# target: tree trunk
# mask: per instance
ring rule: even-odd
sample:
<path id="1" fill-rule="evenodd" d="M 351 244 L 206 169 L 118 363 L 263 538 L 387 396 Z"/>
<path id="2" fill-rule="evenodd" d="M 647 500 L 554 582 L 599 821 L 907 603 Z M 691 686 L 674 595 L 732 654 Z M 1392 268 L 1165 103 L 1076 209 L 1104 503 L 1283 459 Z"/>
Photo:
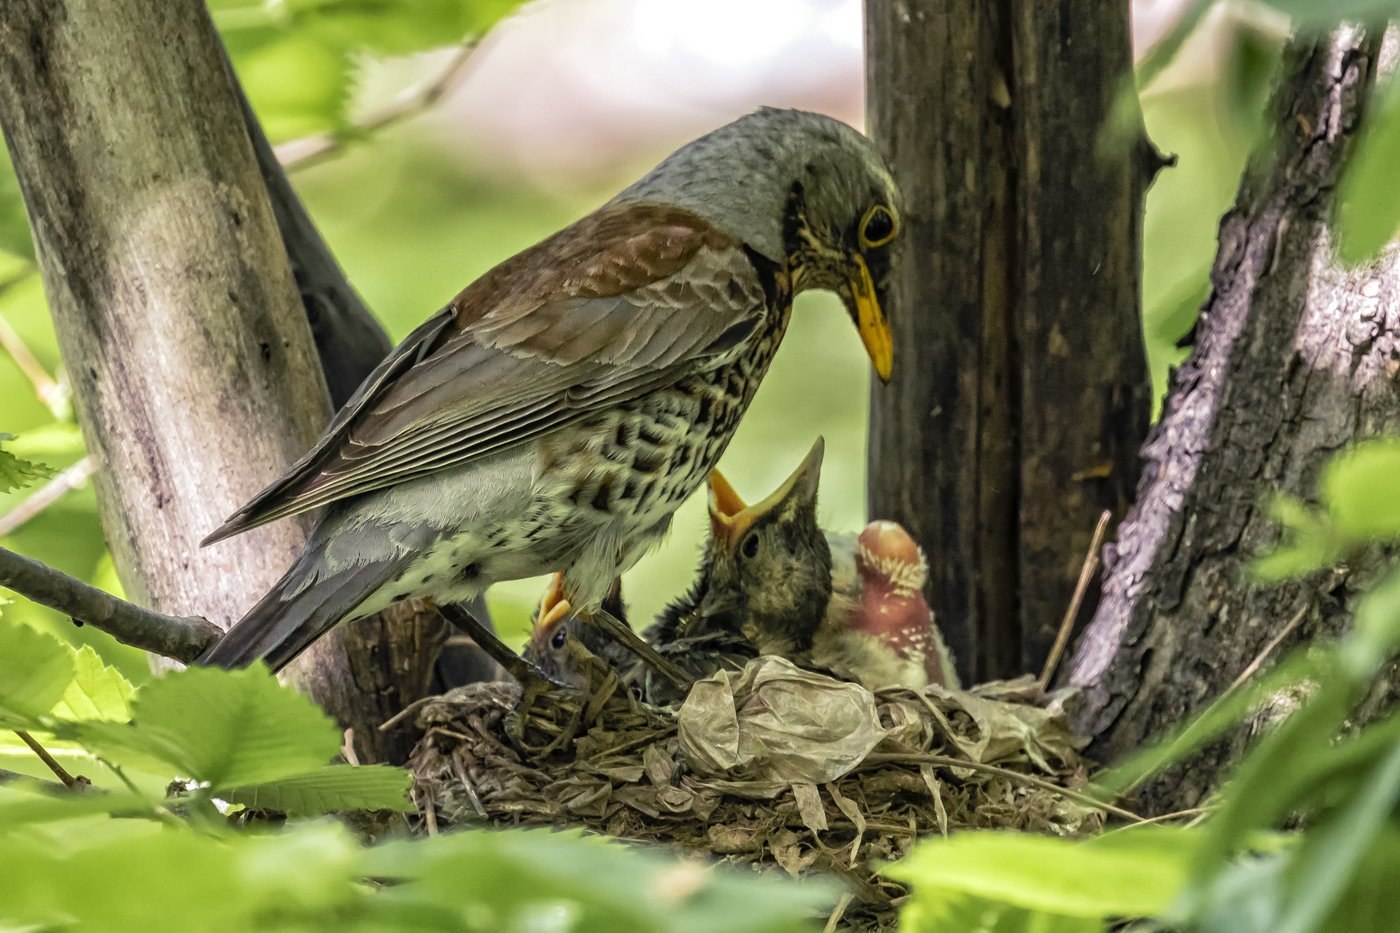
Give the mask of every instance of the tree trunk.
<path id="1" fill-rule="evenodd" d="M 1273 105 L 1273 139 L 1263 144 L 1245 174 L 1235 205 L 1222 221 L 1210 295 L 1202 310 L 1193 354 L 1174 375 L 1163 415 L 1144 450 L 1147 465 L 1137 499 L 1108 555 L 1102 599 L 1069 667 L 1067 681 L 1084 692 L 1076 721 L 1101 758 L 1115 759 L 1182 721 L 1221 693 L 1292 618 L 1302 619 L 1293 640 L 1339 629 L 1349 617 L 1349 596 L 1375 568 L 1365 559 L 1324 578 L 1262 588 L 1249 577 L 1249 560 L 1278 539 L 1266 505 L 1276 491 L 1310 497 L 1321 466 L 1339 449 L 1363 437 L 1400 430 L 1400 390 L 1393 375 L 1400 352 L 1400 314 L 1392 297 L 1400 292 L 1400 266 L 1393 251 L 1373 266 L 1347 270 L 1334 260 L 1329 225 L 1336 179 L 1358 128 L 1373 80 L 1380 34 L 1345 27 L 1328 39 L 1295 39 L 1288 48 Z M 1139 805 L 1150 813 L 1196 805 L 1220 780 L 1222 768 L 1237 757 L 1246 737 L 1241 731 L 1147 790 Z"/>
<path id="2" fill-rule="evenodd" d="M 229 64 L 228 71 L 242 113 L 310 327 L 334 409 L 343 406 L 363 380 L 388 353 L 393 342 L 349 282 L 295 192 Z"/>
<path id="3" fill-rule="evenodd" d="M 904 253 L 891 304 L 899 356 L 892 385 L 873 392 L 870 444 L 870 514 L 903 521 L 926 548 L 930 563 L 929 598 L 966 681 L 1038 671 L 1060 624 L 1099 513 L 1125 509 L 1137 477 L 1137 452 L 1146 432 L 1151 397 L 1140 326 L 1141 214 L 1145 190 L 1159 162 L 1145 139 L 1129 151 L 1101 149 L 1101 136 L 1132 69 L 1127 3 L 1107 0 L 949 4 L 923 0 L 871 0 L 867 5 L 868 95 L 871 131 L 890 159 L 907 199 Z"/>
<path id="4" fill-rule="evenodd" d="M 96 477 L 104 527 L 123 584 L 131 599 L 173 615 L 203 615 L 225 628 L 278 578 L 303 545 L 308 519 L 280 522 L 201 551 L 198 539 L 308 448 L 330 416 L 316 351 L 341 402 L 390 347 L 387 337 L 353 293 L 300 205 L 250 115 L 252 146 L 221 46 L 202 3 L 192 0 L 136 5 L 15 0 L 0 15 L 0 115 L 26 200 L 48 296 L 88 447 L 103 467 Z M 382 735 L 376 727 L 425 692 L 446 628 L 440 618 L 407 606 L 340 629 L 301 658 L 290 675 L 354 735 L 363 760 L 402 760 L 414 740 L 408 729 Z"/>
<path id="5" fill-rule="evenodd" d="M 219 547 L 200 550 L 198 540 L 236 504 L 255 493 L 313 441 L 329 415 L 324 384 L 274 220 L 206 11 L 198 0 L 142 4 L 9 0 L 0 19 L 0 117 L 29 213 L 45 286 L 88 448 L 102 467 L 96 478 L 104 527 L 124 587 L 132 599 L 171 614 L 202 615 L 225 627 L 281 574 L 304 540 L 306 521 L 274 524 Z"/>

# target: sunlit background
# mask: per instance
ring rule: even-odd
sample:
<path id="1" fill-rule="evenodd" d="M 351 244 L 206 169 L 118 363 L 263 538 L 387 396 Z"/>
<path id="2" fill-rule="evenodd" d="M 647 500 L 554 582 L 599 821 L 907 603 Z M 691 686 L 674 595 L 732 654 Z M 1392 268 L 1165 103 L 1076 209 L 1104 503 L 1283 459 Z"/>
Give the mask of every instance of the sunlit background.
<path id="1" fill-rule="evenodd" d="M 557 0 L 532 4 L 496 29 L 458 68 L 454 50 L 359 62 L 351 114 L 369 122 L 450 73 L 446 95 L 431 108 L 296 168 L 293 179 L 353 282 L 398 339 L 488 267 L 596 206 L 678 144 L 763 104 L 807 107 L 862 125 L 862 16 L 860 0 Z M 1158 389 L 1206 290 L 1218 219 L 1231 200 L 1255 129 L 1279 35 L 1277 26 L 1242 5 L 1213 13 L 1169 70 L 1144 90 L 1143 101 L 1150 136 L 1179 163 L 1155 182 L 1146 214 L 1145 331 Z M 855 528 L 863 519 L 868 361 L 834 298 L 807 295 L 799 300 L 791 333 L 721 466 L 741 493 L 758 499 L 794 467 L 819 433 L 827 439 L 820 508 L 829 528 Z M 303 40 L 239 54 L 242 9 L 223 12 L 216 3 L 216 21 L 231 39 L 240 71 L 274 138 L 290 160 L 318 149 L 316 116 L 325 63 L 314 42 Z M 0 542 L 109 588 L 117 585 L 101 544 L 89 485 L 66 496 Z M 697 496 L 677 514 L 670 541 L 631 572 L 624 586 L 634 623 L 646 620 L 691 580 L 705 527 L 703 498 Z M 21 436 L 15 449 L 60 468 L 82 456 L 75 427 L 57 424 L 11 356 L 0 352 L 0 430 Z M 37 278 L 29 276 L 0 295 L 0 314 L 50 374 L 60 365 Z M 1180 0 L 1139 0 L 1134 4 L 1136 52 L 1140 59 L 1190 5 Z M 523 581 L 492 590 L 493 613 L 509 637 L 518 641 L 540 582 Z M 80 639 L 88 638 L 37 606 L 15 605 L 5 610 Z M 99 636 L 91 641 L 132 676 L 143 676 L 140 657 Z M 0 259 L 0 282 L 24 274 L 22 262 Z M 0 496 L 0 516 L 33 492 Z"/>

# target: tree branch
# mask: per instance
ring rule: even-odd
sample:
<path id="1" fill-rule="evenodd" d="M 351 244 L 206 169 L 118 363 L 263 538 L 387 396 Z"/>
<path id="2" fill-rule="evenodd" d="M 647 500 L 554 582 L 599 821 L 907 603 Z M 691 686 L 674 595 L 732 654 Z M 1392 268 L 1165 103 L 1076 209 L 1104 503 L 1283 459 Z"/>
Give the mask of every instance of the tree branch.
<path id="1" fill-rule="evenodd" d="M 228 60 L 225 49 L 225 65 L 238 102 L 294 278 L 309 323 L 333 407 L 341 407 L 393 346 L 387 333 L 350 284 L 289 181 Z"/>
<path id="2" fill-rule="evenodd" d="M 498 678 L 500 669 L 477 645 L 447 646 L 448 624 L 433 610 L 411 600 L 372 617 L 337 627 L 292 667 L 291 678 L 354 735 L 363 761 L 404 761 L 417 736 L 408 720 L 389 733 L 377 727 L 408 705 L 426 695 L 471 682 Z M 224 51 L 227 69 L 308 322 L 333 405 L 341 407 L 391 348 L 390 338 L 348 280 L 295 191 L 242 90 Z M 404 112 L 416 112 L 438 100 L 460 73 L 468 50 L 464 49 L 450 68 L 419 97 L 420 103 Z M 490 629 L 490 618 L 484 599 L 479 596 L 470 606 L 473 615 Z"/>
<path id="3" fill-rule="evenodd" d="M 908 206 L 901 262 L 890 282 L 896 344 L 905 349 L 888 386 L 873 388 L 868 449 L 870 514 L 902 522 L 925 547 L 930 564 L 929 599 L 966 682 L 1041 669 L 1078 580 L 1073 556 L 1084 553 L 1100 512 L 1122 514 L 1131 500 L 1151 403 L 1140 321 L 1141 214 L 1147 178 L 1135 151 L 1098 152 L 1101 130 L 1122 120 L 1121 89 L 1132 77 L 1128 6 L 1107 0 L 954 4 L 869 0 L 866 9 L 868 121 L 902 186 Z M 912 313 L 927 306 L 941 308 L 940 314 Z"/>
<path id="4" fill-rule="evenodd" d="M 68 493 L 84 485 L 97 469 L 92 456 L 85 456 L 52 477 L 46 484 L 12 509 L 0 516 L 0 538 L 7 536 L 34 518 L 45 509 L 61 499 Z"/>
<path id="5" fill-rule="evenodd" d="M 221 636 L 220 629 L 203 619 L 172 616 L 146 609 L 118 598 L 66 574 L 0 547 L 0 584 L 34 601 L 71 617 L 79 624 L 89 625 L 112 636 L 122 643 L 186 663 L 197 657 Z"/>
<path id="6" fill-rule="evenodd" d="M 286 171 L 296 171 L 318 163 L 341 151 L 352 138 L 362 138 L 366 135 L 382 130 L 431 108 L 462 81 L 478 42 L 475 38 L 460 45 L 445 68 L 431 80 L 384 107 L 356 125 L 353 137 L 344 131 L 324 133 L 283 143 L 276 147 L 276 156 Z"/>

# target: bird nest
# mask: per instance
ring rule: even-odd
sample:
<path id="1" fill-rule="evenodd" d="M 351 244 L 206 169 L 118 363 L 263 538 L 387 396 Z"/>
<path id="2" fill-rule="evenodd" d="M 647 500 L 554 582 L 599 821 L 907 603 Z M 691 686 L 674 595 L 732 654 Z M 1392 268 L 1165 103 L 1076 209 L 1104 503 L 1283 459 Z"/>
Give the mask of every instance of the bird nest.
<path id="1" fill-rule="evenodd" d="M 501 682 L 468 685 L 432 699 L 417 712 L 424 735 L 411 757 L 424 829 L 483 824 L 571 826 L 797 876 L 818 870 L 847 882 L 838 923 L 853 929 L 891 929 L 905 889 L 876 872 L 877 865 L 902 857 L 919 837 L 962 828 L 1016 829 L 1063 835 L 1091 834 L 1101 827 L 1101 813 L 1073 789 L 1085 782 L 1085 766 L 1055 694 L 1046 695 L 1030 678 L 985 684 L 964 692 L 937 687 L 870 692 L 773 658 L 758 658 L 740 672 L 721 673 L 698 683 L 678 710 L 639 703 L 614 676 L 604 675 L 585 691 L 527 689 Z"/>

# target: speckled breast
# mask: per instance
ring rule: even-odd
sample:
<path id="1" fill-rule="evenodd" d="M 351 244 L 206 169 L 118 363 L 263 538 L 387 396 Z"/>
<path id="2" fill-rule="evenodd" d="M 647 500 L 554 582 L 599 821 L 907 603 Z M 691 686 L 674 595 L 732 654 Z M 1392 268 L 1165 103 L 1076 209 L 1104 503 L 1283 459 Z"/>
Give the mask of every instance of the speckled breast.
<path id="1" fill-rule="evenodd" d="M 543 479 L 556 478 L 574 519 L 589 525 L 626 516 L 624 540 L 648 534 L 702 484 L 728 445 L 771 362 L 790 319 L 790 304 L 786 304 L 739 349 L 728 363 L 684 378 L 675 384 L 621 404 L 554 436 L 545 446 Z"/>

